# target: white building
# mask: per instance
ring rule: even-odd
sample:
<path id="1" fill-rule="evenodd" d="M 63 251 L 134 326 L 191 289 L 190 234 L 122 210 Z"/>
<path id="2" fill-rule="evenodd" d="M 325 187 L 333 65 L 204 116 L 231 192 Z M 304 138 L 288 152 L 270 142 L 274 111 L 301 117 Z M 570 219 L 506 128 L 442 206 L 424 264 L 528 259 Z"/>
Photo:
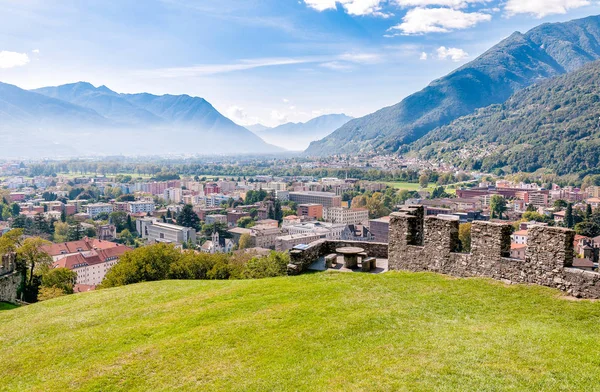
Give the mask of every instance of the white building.
<path id="1" fill-rule="evenodd" d="M 333 223 L 340 223 L 348 225 L 357 225 L 359 224 L 368 225 L 369 219 L 369 211 L 366 209 L 350 209 L 339 207 L 332 207 L 328 208 L 325 208 L 323 212 L 323 217 L 325 221 Z"/>
<path id="2" fill-rule="evenodd" d="M 163 198 L 169 203 L 175 203 L 177 204 L 182 202 L 182 192 L 181 188 L 168 188 L 164 190 L 163 194 Z"/>
<path id="3" fill-rule="evenodd" d="M 340 224 L 317 222 L 308 222 L 294 225 L 286 226 L 285 230 L 286 229 L 290 235 L 305 234 L 314 234 L 319 235 L 329 240 L 341 240 L 344 233 L 347 228 L 347 224 Z"/>
<path id="4" fill-rule="evenodd" d="M 514 232 L 512 236 L 511 235 L 512 243 L 517 244 L 527 244 L 528 231 L 526 230 L 521 230 Z"/>
<path id="5" fill-rule="evenodd" d="M 141 238 L 146 238 L 151 243 L 158 242 L 178 244 L 181 245 L 188 242 L 196 243 L 196 231 L 192 228 L 185 227 L 161 222 L 154 221 L 152 222 L 145 222 Z"/>
<path id="6" fill-rule="evenodd" d="M 231 196 L 224 195 L 220 194 L 212 194 L 204 197 L 206 207 L 220 207 L 220 205 L 224 202 L 228 202 L 231 197 Z"/>
<path id="7" fill-rule="evenodd" d="M 128 205 L 128 211 L 133 214 L 142 213 L 150 213 L 154 212 L 155 209 L 155 205 L 153 201 L 138 201 L 136 202 L 129 202 Z"/>
<path id="8" fill-rule="evenodd" d="M 230 239 L 220 238 L 219 234 L 220 233 L 216 232 L 212 234 L 211 239 L 207 241 L 202 245 L 201 250 L 202 252 L 211 254 L 218 253 L 229 253 L 233 251 L 234 246 L 234 242 Z"/>
<path id="9" fill-rule="evenodd" d="M 113 212 L 113 206 L 112 204 L 104 203 L 98 203 L 94 204 L 88 204 L 86 207 L 86 211 L 89 216 L 93 219 L 97 216 L 103 213 L 105 213 L 109 214 Z"/>

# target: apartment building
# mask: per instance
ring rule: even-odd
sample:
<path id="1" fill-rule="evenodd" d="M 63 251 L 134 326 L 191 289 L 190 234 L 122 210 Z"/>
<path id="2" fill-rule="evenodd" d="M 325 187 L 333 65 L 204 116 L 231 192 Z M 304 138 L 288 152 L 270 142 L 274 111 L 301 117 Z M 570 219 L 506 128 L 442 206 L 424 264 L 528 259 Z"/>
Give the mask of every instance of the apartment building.
<path id="1" fill-rule="evenodd" d="M 152 201 L 139 201 L 135 202 L 129 202 L 128 205 L 128 211 L 133 214 L 142 213 L 153 213 L 155 209 L 155 203 Z"/>
<path id="2" fill-rule="evenodd" d="M 326 192 L 305 191 L 303 192 L 289 192 L 289 198 L 290 200 L 299 204 L 321 204 L 324 208 L 337 207 L 341 207 L 341 196 L 334 194 L 336 193 Z"/>
<path id="3" fill-rule="evenodd" d="M 348 225 L 360 225 L 358 224 L 368 225 L 369 219 L 369 211 L 366 209 L 350 209 L 339 207 L 333 207 L 324 209 L 323 218 L 325 221 L 333 223 L 340 223 Z"/>
<path id="4" fill-rule="evenodd" d="M 297 215 L 300 217 L 307 217 L 317 219 L 323 218 L 323 205 L 319 204 L 311 203 L 306 204 L 298 204 Z"/>
<path id="5" fill-rule="evenodd" d="M 142 234 L 142 238 L 146 238 L 149 243 L 156 243 L 161 242 L 166 243 L 181 244 L 189 242 L 196 243 L 196 231 L 192 228 L 185 227 L 161 222 L 154 221 L 145 224 Z"/>
<path id="6" fill-rule="evenodd" d="M 173 203 L 178 204 L 182 202 L 182 192 L 181 188 L 166 188 L 163 193 L 163 197 L 167 203 Z"/>
<path id="7" fill-rule="evenodd" d="M 109 270 L 118 263 L 122 255 L 131 249 L 123 245 L 119 245 L 108 249 L 94 250 L 84 253 L 77 253 L 63 258 L 57 261 L 53 264 L 53 268 L 67 268 L 77 273 L 76 284 L 95 286 L 100 284 Z"/>
<path id="8" fill-rule="evenodd" d="M 93 219 L 99 215 L 105 213 L 109 214 L 113 212 L 113 205 L 108 203 L 96 203 L 94 204 L 88 204 L 86 207 L 86 213 Z"/>

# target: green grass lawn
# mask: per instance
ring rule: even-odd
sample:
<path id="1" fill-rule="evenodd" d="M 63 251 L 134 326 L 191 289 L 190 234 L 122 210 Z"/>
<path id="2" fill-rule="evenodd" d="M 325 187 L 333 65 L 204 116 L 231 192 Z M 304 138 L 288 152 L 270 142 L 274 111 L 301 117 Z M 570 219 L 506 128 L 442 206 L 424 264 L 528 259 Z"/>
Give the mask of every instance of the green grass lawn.
<path id="1" fill-rule="evenodd" d="M 260 280 L 232 281 L 162 281 L 69 296 L 0 313 L 0 389 L 18 391 L 147 391 L 151 390 L 228 391 L 554 391 L 591 391 L 600 389 L 600 302 L 566 300 L 558 291 L 540 287 L 509 286 L 483 279 L 452 279 L 434 274 L 388 273 L 380 275 L 336 272 Z"/>
<path id="2" fill-rule="evenodd" d="M 417 183 L 401 182 L 387 182 L 386 185 L 393 188 L 401 190 L 418 191 L 421 189 L 419 184 Z"/>
<path id="3" fill-rule="evenodd" d="M 9 303 L 1 302 L 0 303 L 0 311 L 10 310 L 16 308 L 17 308 L 17 306 Z"/>

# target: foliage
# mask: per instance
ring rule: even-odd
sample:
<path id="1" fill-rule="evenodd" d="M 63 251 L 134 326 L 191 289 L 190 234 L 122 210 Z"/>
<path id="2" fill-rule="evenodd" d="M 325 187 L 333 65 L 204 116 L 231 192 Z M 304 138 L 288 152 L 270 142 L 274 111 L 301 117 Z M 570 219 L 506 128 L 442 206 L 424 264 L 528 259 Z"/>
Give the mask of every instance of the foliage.
<path id="1" fill-rule="evenodd" d="M 47 287 L 49 286 L 43 286 L 39 288 L 38 298 L 37 296 L 38 301 L 44 301 L 56 298 L 63 296 L 68 294 L 64 291 L 64 290 L 58 287 L 53 286 Z"/>
<path id="2" fill-rule="evenodd" d="M 237 222 L 237 226 L 243 228 L 249 228 L 255 225 L 256 222 L 255 221 L 252 217 L 247 216 L 240 218 Z"/>
<path id="3" fill-rule="evenodd" d="M 471 232 L 472 224 L 470 223 L 461 223 L 459 226 L 459 234 L 458 234 L 462 252 L 469 253 L 471 250 Z"/>
<path id="4" fill-rule="evenodd" d="M 176 221 L 178 225 L 195 229 L 193 230 L 199 231 L 201 226 L 200 218 L 193 210 L 192 205 L 186 204 L 177 216 Z"/>
<path id="5" fill-rule="evenodd" d="M 54 288 L 61 290 L 63 294 L 73 294 L 73 287 L 75 284 L 77 276 L 77 273 L 67 268 L 51 268 L 46 271 L 42 276 L 42 289 L 45 288 L 47 289 Z M 41 289 L 40 292 L 41 295 Z"/>
<path id="6" fill-rule="evenodd" d="M 578 234 L 592 238 L 600 235 L 600 225 L 594 222 L 580 222 L 575 225 L 574 228 L 577 234 Z"/>
<path id="7" fill-rule="evenodd" d="M 239 241 L 239 249 L 247 249 L 252 247 L 252 238 L 250 234 L 246 233 L 245 233 L 241 235 Z"/>
<path id="8" fill-rule="evenodd" d="M 130 251 L 124 254 L 119 261 L 106 275 L 101 285 L 102 288 L 119 286 L 148 281 L 153 281 L 169 279 L 224 279 L 259 278 L 286 275 L 286 268 L 281 267 L 284 262 L 286 267 L 289 262 L 288 256 L 273 251 L 268 257 L 255 256 L 242 253 L 233 255 L 200 253 L 188 250 L 181 252 L 172 245 L 164 244 L 154 244 Z"/>
<path id="9" fill-rule="evenodd" d="M 492 214 L 492 218 L 495 218 L 502 219 L 503 214 L 507 209 L 507 203 L 504 197 L 503 197 L 499 195 L 494 195 L 491 197 L 490 204 L 490 210 Z"/>

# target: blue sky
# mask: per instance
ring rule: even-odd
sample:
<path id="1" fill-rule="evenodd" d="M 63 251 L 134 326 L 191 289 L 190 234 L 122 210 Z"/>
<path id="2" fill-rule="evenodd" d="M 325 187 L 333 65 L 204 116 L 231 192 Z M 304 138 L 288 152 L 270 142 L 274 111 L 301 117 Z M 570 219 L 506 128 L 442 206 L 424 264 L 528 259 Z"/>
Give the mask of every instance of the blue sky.
<path id="1" fill-rule="evenodd" d="M 89 0 L 0 0 L 0 81 L 26 88 L 33 88 L 85 80 L 97 85 L 106 85 L 116 91 L 186 94 L 204 97 L 220 111 L 244 126 L 258 122 L 272 126 L 288 121 L 305 121 L 320 114 L 342 112 L 357 117 L 395 103 L 470 60 L 515 31 L 524 32 L 540 23 L 563 21 L 600 13 L 600 4 L 595 0 L 248 0 L 121 0 L 117 1 Z"/>

